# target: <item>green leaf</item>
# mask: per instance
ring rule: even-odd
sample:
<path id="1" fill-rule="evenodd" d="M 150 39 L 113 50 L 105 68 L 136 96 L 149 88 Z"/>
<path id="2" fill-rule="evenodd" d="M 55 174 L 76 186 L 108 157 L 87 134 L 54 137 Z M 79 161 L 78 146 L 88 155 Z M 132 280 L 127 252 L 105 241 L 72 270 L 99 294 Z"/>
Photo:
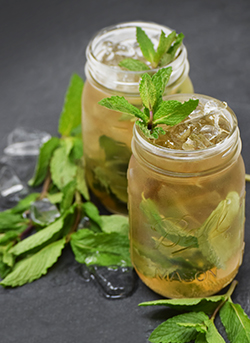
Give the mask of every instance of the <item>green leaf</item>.
<path id="1" fill-rule="evenodd" d="M 164 93 L 165 89 L 170 77 L 172 71 L 172 67 L 166 67 L 168 68 L 163 68 L 158 70 L 156 74 L 153 75 L 152 80 L 156 90 L 157 102 L 157 107 L 154 108 L 154 110 L 157 110 L 158 106 L 162 101 L 162 97 Z"/>
<path id="2" fill-rule="evenodd" d="M 204 333 L 199 333 L 196 338 L 195 343 L 207 343 L 206 336 Z"/>
<path id="3" fill-rule="evenodd" d="M 204 322 L 208 329 L 206 333 L 206 339 L 208 343 L 225 343 L 225 341 L 222 337 L 217 330 L 217 329 L 214 324 L 213 321 L 208 319 L 209 320 L 205 320 L 205 322 Z M 243 343 L 242 340 L 241 343 Z"/>
<path id="4" fill-rule="evenodd" d="M 119 63 L 120 68 L 121 67 L 123 67 L 131 71 L 141 71 L 150 70 L 149 66 L 148 66 L 143 62 L 142 61 L 130 58 L 127 58 L 123 60 Z"/>
<path id="5" fill-rule="evenodd" d="M 41 246 L 45 243 L 49 241 L 53 236 L 59 232 L 60 232 L 63 227 L 64 222 L 64 218 L 60 217 L 60 218 L 45 228 L 34 234 L 30 236 L 16 244 L 13 248 L 10 249 L 10 252 L 16 256 L 18 256 L 22 254 L 32 250 L 33 249 Z"/>
<path id="6" fill-rule="evenodd" d="M 28 257 L 27 258 L 16 263 L 12 272 L 10 272 L 0 284 L 3 286 L 9 286 L 13 287 L 20 286 L 26 283 L 29 283 L 39 278 L 43 275 L 47 273 L 48 268 L 50 268 L 58 259 L 61 254 L 66 242 L 66 237 L 49 245 L 45 247 L 41 250 L 35 254 Z"/>
<path id="7" fill-rule="evenodd" d="M 106 162 L 107 161 L 113 161 L 127 164 L 131 156 L 131 152 L 129 148 L 122 142 L 117 141 L 107 136 L 103 135 L 99 138 L 99 143 L 101 148 L 104 149 Z"/>
<path id="8" fill-rule="evenodd" d="M 6 243 L 11 242 L 9 241 L 16 240 L 19 236 L 19 234 L 15 231 L 9 231 L 4 234 L 0 236 L 0 245 L 6 245 Z"/>
<path id="9" fill-rule="evenodd" d="M 234 343 L 250 343 L 250 320 L 244 311 L 239 304 L 235 304 L 230 300 L 224 304 L 219 313 L 221 321 L 224 326 L 229 340 Z"/>
<path id="10" fill-rule="evenodd" d="M 51 159 L 50 168 L 51 172 L 51 176 L 54 183 L 58 188 L 60 190 L 70 182 L 74 180 L 76 176 L 77 166 L 73 163 L 69 157 L 69 155 L 73 146 L 73 144 L 71 140 L 63 140 L 61 146 L 56 149 Z"/>
<path id="11" fill-rule="evenodd" d="M 145 32 L 139 27 L 136 28 L 136 33 L 137 41 L 139 45 L 143 55 L 145 58 L 147 60 L 152 63 L 153 63 L 155 55 L 155 53 L 154 46 L 152 42 Z"/>
<path id="12" fill-rule="evenodd" d="M 83 208 L 83 209 L 87 217 L 94 221 L 96 223 L 101 227 L 102 222 L 100 217 L 98 208 L 91 202 L 86 202 L 82 204 Z"/>
<path id="13" fill-rule="evenodd" d="M 84 83 L 80 76 L 73 74 L 71 78 L 69 86 L 66 95 L 63 109 L 60 118 L 58 132 L 63 136 L 69 136 L 73 129 L 77 128 L 81 123 L 81 99 L 83 87 Z"/>
<path id="14" fill-rule="evenodd" d="M 23 226 L 27 225 L 28 224 L 28 220 L 23 218 L 20 214 L 18 214 L 12 213 L 8 211 L 3 211 L 5 212 L 0 212 L 0 233 L 13 230 L 19 230 L 23 228 Z"/>
<path id="15" fill-rule="evenodd" d="M 72 140 L 73 142 L 73 146 L 71 151 L 70 156 L 73 160 L 77 160 L 82 158 L 83 156 L 83 142 L 81 138 L 74 137 Z"/>
<path id="16" fill-rule="evenodd" d="M 30 205 L 35 201 L 36 201 L 40 194 L 41 193 L 32 193 L 28 195 L 27 195 L 24 199 L 20 200 L 16 206 L 11 209 L 10 210 L 11 213 L 16 214 L 20 214 L 29 209 Z"/>
<path id="17" fill-rule="evenodd" d="M 131 114 L 138 118 L 142 119 L 143 121 L 147 121 L 148 119 L 142 111 L 141 111 L 136 107 L 131 104 L 123 97 L 116 96 L 112 96 L 109 98 L 105 98 L 98 102 L 98 104 L 112 110 L 120 112 L 125 113 Z"/>
<path id="18" fill-rule="evenodd" d="M 161 236 L 170 241 L 184 247 L 198 247 L 197 238 L 189 234 L 180 226 L 170 219 L 159 213 L 158 209 L 154 202 L 150 198 L 146 199 L 143 195 L 143 198 L 140 204 L 140 209 L 147 219 L 148 223 L 152 229 L 156 230 Z"/>
<path id="19" fill-rule="evenodd" d="M 181 45 L 184 37 L 183 33 L 179 33 L 181 34 L 177 35 L 175 42 L 168 50 L 163 56 L 160 62 L 160 66 L 164 66 L 168 64 L 174 60 L 177 50 Z"/>
<path id="20" fill-rule="evenodd" d="M 50 160 L 54 151 L 58 146 L 60 141 L 58 137 L 52 137 L 51 139 L 44 143 L 40 149 L 40 151 L 34 175 L 31 180 L 29 180 L 28 184 L 34 187 L 38 186 L 43 182 L 47 175 L 49 167 Z"/>
<path id="21" fill-rule="evenodd" d="M 240 237 L 238 241 L 231 238 L 227 231 L 232 224 L 234 220 L 239 213 L 240 205 L 240 198 L 237 192 L 231 192 L 227 195 L 226 199 L 221 201 L 216 208 L 202 225 L 196 232 L 196 235 L 198 240 L 199 248 L 204 256 L 213 264 L 218 268 L 225 268 L 227 260 L 233 255 L 234 251 L 238 249 L 241 242 Z M 223 241 L 223 245 L 219 242 Z"/>
<path id="22" fill-rule="evenodd" d="M 173 126 L 179 123 L 187 117 L 197 106 L 199 102 L 198 98 L 197 100 L 195 100 L 191 99 L 183 103 L 180 102 L 175 100 L 163 101 L 154 115 L 153 119 L 153 123 L 158 125 L 159 124 L 164 124 L 168 125 Z"/>
<path id="23" fill-rule="evenodd" d="M 76 259 L 79 263 L 83 263 L 87 265 L 110 266 L 131 266 L 131 263 L 129 251 L 129 241 L 127 237 L 116 232 L 108 233 L 95 233 L 87 229 L 82 229 L 71 235 L 71 239 L 70 243 Z"/>
<path id="24" fill-rule="evenodd" d="M 80 163 L 77 163 L 76 177 L 76 183 L 77 183 L 76 187 L 78 191 L 82 194 L 85 199 L 85 200 L 89 200 L 90 198 L 88 189 L 85 176 L 85 168 L 82 162 L 78 162 Z"/>
<path id="25" fill-rule="evenodd" d="M 147 124 L 145 124 L 145 123 L 138 120 L 136 121 L 136 125 L 138 125 L 140 129 L 144 135 L 144 136 L 148 138 L 157 139 L 158 137 L 157 131 L 155 135 L 150 129 L 149 131 Z"/>
<path id="26" fill-rule="evenodd" d="M 166 306 L 181 311 L 193 311 L 197 312 L 202 311 L 210 313 L 213 312 L 220 302 L 224 300 L 225 296 L 223 295 L 220 295 L 216 296 L 212 296 L 205 298 L 192 298 L 170 299 L 165 299 L 159 300 L 140 303 L 139 306 Z"/>
<path id="27" fill-rule="evenodd" d="M 102 231 L 108 233 L 112 232 L 116 232 L 121 234 L 124 235 L 128 235 L 129 227 L 128 217 L 126 217 L 121 215 L 117 215 L 113 214 L 115 215 L 102 215 L 101 218 L 101 225 Z"/>
<path id="28" fill-rule="evenodd" d="M 53 204 L 56 204 L 61 202 L 63 198 L 63 193 L 61 192 L 56 192 L 58 193 L 50 194 L 48 192 L 47 196 L 48 200 Z"/>
<path id="29" fill-rule="evenodd" d="M 156 89 L 153 82 L 151 78 L 147 73 L 143 75 L 139 86 L 140 95 L 144 106 L 150 110 L 152 110 L 154 106 L 157 99 L 156 94 Z"/>
<path id="30" fill-rule="evenodd" d="M 67 185 L 62 188 L 63 197 L 61 202 L 60 207 L 61 212 L 63 212 L 67 210 L 71 205 L 73 201 L 75 195 L 76 187 L 76 180 L 72 180 L 72 181 L 67 184 Z"/>
<path id="31" fill-rule="evenodd" d="M 197 337 L 197 332 L 195 326 L 186 327 L 179 324 L 202 324 L 209 318 L 205 313 L 201 312 L 195 313 L 191 312 L 189 313 L 182 314 L 171 318 L 166 321 L 158 326 L 152 333 L 149 338 L 149 341 L 153 343 L 170 343 L 168 342 L 177 343 L 182 343 L 189 342 Z"/>
<path id="32" fill-rule="evenodd" d="M 174 31 L 173 31 L 166 37 L 165 33 L 162 30 L 156 53 L 154 58 L 154 62 L 158 65 L 163 55 L 168 51 L 172 44 L 175 40 L 176 36 L 176 32 Z"/>

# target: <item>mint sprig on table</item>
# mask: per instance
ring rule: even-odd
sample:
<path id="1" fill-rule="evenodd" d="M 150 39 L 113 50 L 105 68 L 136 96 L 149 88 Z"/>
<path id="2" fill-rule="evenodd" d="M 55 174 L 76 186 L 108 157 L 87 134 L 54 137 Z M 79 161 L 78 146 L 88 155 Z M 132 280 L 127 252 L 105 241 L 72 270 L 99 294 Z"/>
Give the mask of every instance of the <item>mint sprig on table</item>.
<path id="1" fill-rule="evenodd" d="M 81 97 L 83 86 L 83 80 L 77 75 L 73 75 L 67 92 L 62 113 L 60 117 L 58 130 L 62 137 L 53 137 L 41 147 L 34 175 L 29 182 L 30 186 L 37 187 L 43 184 L 42 191 L 29 194 L 14 207 L 0 213 L 0 275 L 2 279 L 0 285 L 14 287 L 34 281 L 48 272 L 49 268 L 56 263 L 66 245 L 70 244 L 77 261 L 86 265 L 115 266 L 131 266 L 129 251 L 128 228 L 128 218 L 119 215 L 101 216 L 96 206 L 91 202 L 85 180 L 84 164 L 82 158 L 83 152 L 81 132 Z M 59 215 L 51 222 L 47 222 L 46 218 L 37 221 L 32 215 L 33 210 L 38 202 L 48 202 L 55 205 Z"/>
<path id="2" fill-rule="evenodd" d="M 144 30 L 137 26 L 136 31 L 136 38 L 141 50 L 144 57 L 150 64 L 153 70 L 158 67 L 166 65 L 172 61 L 175 57 L 176 53 L 178 49 L 181 45 L 184 37 L 183 32 L 177 35 L 176 31 L 172 31 L 167 37 L 162 30 L 160 37 L 157 49 L 155 51 L 153 42 L 149 38 Z M 143 61 L 131 58 L 126 58 L 119 63 L 119 66 L 127 69 L 133 71 L 137 71 L 150 70 L 151 68 L 146 64 Z"/>
<path id="3" fill-rule="evenodd" d="M 143 74 L 139 86 L 139 90 L 144 108 L 142 111 L 128 102 L 124 97 L 116 96 L 112 96 L 109 98 L 105 98 L 98 102 L 100 105 L 113 110 L 131 115 L 140 119 L 135 123 L 139 126 L 146 137 L 156 139 L 161 135 L 165 134 L 166 132 L 160 125 L 174 126 L 183 120 L 197 107 L 199 100 L 191 99 L 183 103 L 176 100 L 171 100 L 165 101 L 162 99 L 164 91 L 169 80 L 172 71 L 171 67 L 161 69 L 151 77 L 148 73 Z"/>
<path id="4" fill-rule="evenodd" d="M 223 343 L 225 341 L 218 331 L 214 323 L 215 318 L 218 313 L 226 332 L 227 336 L 231 343 L 245 343 L 250 342 L 250 321 L 246 314 L 240 305 L 233 303 L 231 296 L 237 284 L 237 280 L 234 280 L 226 294 L 202 298 L 167 299 L 141 303 L 139 306 L 166 306 L 184 312 L 169 319 L 158 326 L 150 335 L 149 341 L 153 343 L 187 343 L 194 340 L 195 343 Z"/>

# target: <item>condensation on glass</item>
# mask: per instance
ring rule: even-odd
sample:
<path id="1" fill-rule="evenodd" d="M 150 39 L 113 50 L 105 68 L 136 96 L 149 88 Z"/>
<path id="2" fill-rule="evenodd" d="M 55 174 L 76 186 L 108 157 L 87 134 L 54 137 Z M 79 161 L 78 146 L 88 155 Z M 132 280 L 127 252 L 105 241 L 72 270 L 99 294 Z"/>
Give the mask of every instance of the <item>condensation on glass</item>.
<path id="1" fill-rule="evenodd" d="M 132 157 L 129 164 L 128 175 L 129 210 L 131 253 L 132 262 L 140 278 L 154 291 L 166 297 L 203 297 L 216 293 L 233 280 L 241 264 L 244 247 L 245 197 L 245 171 L 241 153 L 241 142 L 235 114 L 226 104 L 215 99 L 201 95 L 175 95 L 167 98 L 182 101 L 191 97 L 200 99 L 199 107 L 187 120 L 169 130 L 173 133 L 160 137 L 156 142 L 146 139 L 135 124 L 132 144 Z M 169 144 L 176 145 L 169 149 Z M 200 112 L 207 110 L 205 115 Z M 200 120 L 203 124 L 199 125 Z"/>
<path id="2" fill-rule="evenodd" d="M 118 64 L 122 59 L 130 57 L 139 59 L 143 58 L 136 40 L 136 26 L 140 26 L 148 35 L 157 47 L 161 30 L 168 34 L 173 30 L 153 23 L 139 22 L 129 22 L 106 28 L 98 33 L 90 42 L 86 50 L 87 60 L 85 71 L 87 79 L 84 88 L 82 100 L 82 122 L 84 146 L 84 153 L 86 165 L 86 176 L 88 184 L 92 191 L 110 211 L 118 213 L 127 213 L 127 180 L 126 176 L 129 159 L 131 155 L 131 141 L 134 121 L 129 116 L 101 107 L 98 103 L 101 99 L 115 95 L 123 96 L 132 104 L 141 109 L 142 105 L 139 93 L 139 79 L 144 72 L 135 72 L 121 69 Z M 186 48 L 183 44 L 178 51 L 175 59 L 167 66 L 172 66 L 173 71 L 168 85 L 165 94 L 193 92 L 193 86 L 188 75 L 189 71 Z M 157 69 L 151 71 L 157 72 Z"/>

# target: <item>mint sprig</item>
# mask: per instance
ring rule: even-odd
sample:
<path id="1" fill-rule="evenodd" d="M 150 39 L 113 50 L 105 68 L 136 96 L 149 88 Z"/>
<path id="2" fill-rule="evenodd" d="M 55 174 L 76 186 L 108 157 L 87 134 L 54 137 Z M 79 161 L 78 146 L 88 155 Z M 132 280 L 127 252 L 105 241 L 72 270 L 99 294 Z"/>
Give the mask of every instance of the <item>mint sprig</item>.
<path id="1" fill-rule="evenodd" d="M 184 37 L 183 32 L 177 35 L 176 31 L 172 31 L 167 37 L 163 30 L 161 33 L 158 45 L 156 51 L 155 51 L 153 42 L 151 40 L 143 29 L 139 27 L 136 27 L 136 35 L 137 41 L 144 57 L 150 64 L 153 70 L 159 66 L 163 66 L 169 64 L 175 57 L 177 50 L 181 45 Z M 127 69 L 133 71 L 138 71 L 149 70 L 150 68 L 147 64 L 139 60 L 131 58 L 126 58 L 119 63 L 119 66 Z"/>
<path id="2" fill-rule="evenodd" d="M 158 305 L 170 307 L 177 310 L 186 311 L 186 313 L 174 316 L 161 324 L 150 334 L 149 341 L 153 343 L 163 343 L 172 342 L 185 343 L 195 340 L 195 343 L 221 343 L 225 342 L 216 327 L 214 321 L 219 312 L 221 321 L 224 327 L 228 337 L 231 343 L 237 343 L 250 342 L 250 320 L 245 313 L 241 306 L 232 302 L 231 296 L 238 282 L 234 280 L 229 289 L 225 294 L 203 298 L 168 299 L 140 303 L 139 306 L 153 306 Z M 198 306 L 202 304 L 203 308 Z"/>
<path id="3" fill-rule="evenodd" d="M 137 123 L 146 137 L 156 139 L 158 138 L 159 134 L 165 134 L 163 128 L 157 125 L 164 124 L 170 126 L 174 126 L 182 121 L 197 107 L 199 100 L 191 99 L 183 103 L 175 100 L 162 101 L 163 94 L 170 77 L 172 68 L 170 67 L 160 69 L 155 75 L 151 76 L 147 73 L 143 74 L 139 86 L 139 90 L 144 108 L 142 112 L 136 107 L 129 103 L 124 97 L 114 96 L 102 99 L 99 103 L 100 105 L 113 110 L 132 115 L 135 117 L 140 119 Z"/>

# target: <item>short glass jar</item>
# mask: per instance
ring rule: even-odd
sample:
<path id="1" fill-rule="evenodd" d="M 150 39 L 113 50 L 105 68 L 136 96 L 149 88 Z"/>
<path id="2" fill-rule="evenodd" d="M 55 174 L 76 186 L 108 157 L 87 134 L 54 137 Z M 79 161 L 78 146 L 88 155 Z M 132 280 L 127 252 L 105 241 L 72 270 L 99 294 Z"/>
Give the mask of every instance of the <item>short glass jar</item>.
<path id="1" fill-rule="evenodd" d="M 130 117 L 98 105 L 101 99 L 114 95 L 123 96 L 132 104 L 140 108 L 142 107 L 139 91 L 139 81 L 141 76 L 145 71 L 136 72 L 122 69 L 118 65 L 120 60 L 127 57 L 137 58 L 141 56 L 139 47 L 136 41 L 136 27 L 140 26 L 157 45 L 162 30 L 168 35 L 172 30 L 166 27 L 154 23 L 138 22 L 129 22 L 102 29 L 89 43 L 86 51 L 87 61 L 85 69 L 86 79 L 82 99 L 82 124 L 86 170 L 86 179 L 91 190 L 110 211 L 116 213 L 127 213 L 127 179 L 126 175 L 131 152 L 131 142 L 134 122 Z M 165 93 L 169 94 L 194 92 L 192 83 L 188 75 L 189 69 L 186 47 L 182 44 L 177 53 L 175 59 L 167 65 L 172 67 L 172 74 Z M 152 69 L 151 72 L 155 72 L 159 69 Z"/>
<path id="2" fill-rule="evenodd" d="M 176 100 L 183 101 L 193 97 L 205 102 L 215 102 L 222 108 L 223 114 L 227 119 L 230 127 L 229 133 L 217 143 L 206 148 L 195 150 L 187 150 L 173 149 L 159 145 L 144 136 L 137 125 L 134 126 L 134 133 L 132 143 L 132 156 L 129 164 L 128 175 L 129 212 L 131 253 L 132 262 L 139 276 L 146 285 L 156 292 L 166 297 L 174 298 L 185 297 L 199 297 L 208 296 L 217 292 L 230 283 L 236 274 L 241 263 L 244 248 L 245 194 L 245 169 L 241 154 L 241 143 L 236 116 L 227 104 L 206 96 L 196 94 L 168 96 L 166 100 Z M 174 130 L 182 135 L 185 130 Z M 211 115 L 215 110 L 211 108 Z M 223 135 L 223 121 L 221 130 Z"/>

